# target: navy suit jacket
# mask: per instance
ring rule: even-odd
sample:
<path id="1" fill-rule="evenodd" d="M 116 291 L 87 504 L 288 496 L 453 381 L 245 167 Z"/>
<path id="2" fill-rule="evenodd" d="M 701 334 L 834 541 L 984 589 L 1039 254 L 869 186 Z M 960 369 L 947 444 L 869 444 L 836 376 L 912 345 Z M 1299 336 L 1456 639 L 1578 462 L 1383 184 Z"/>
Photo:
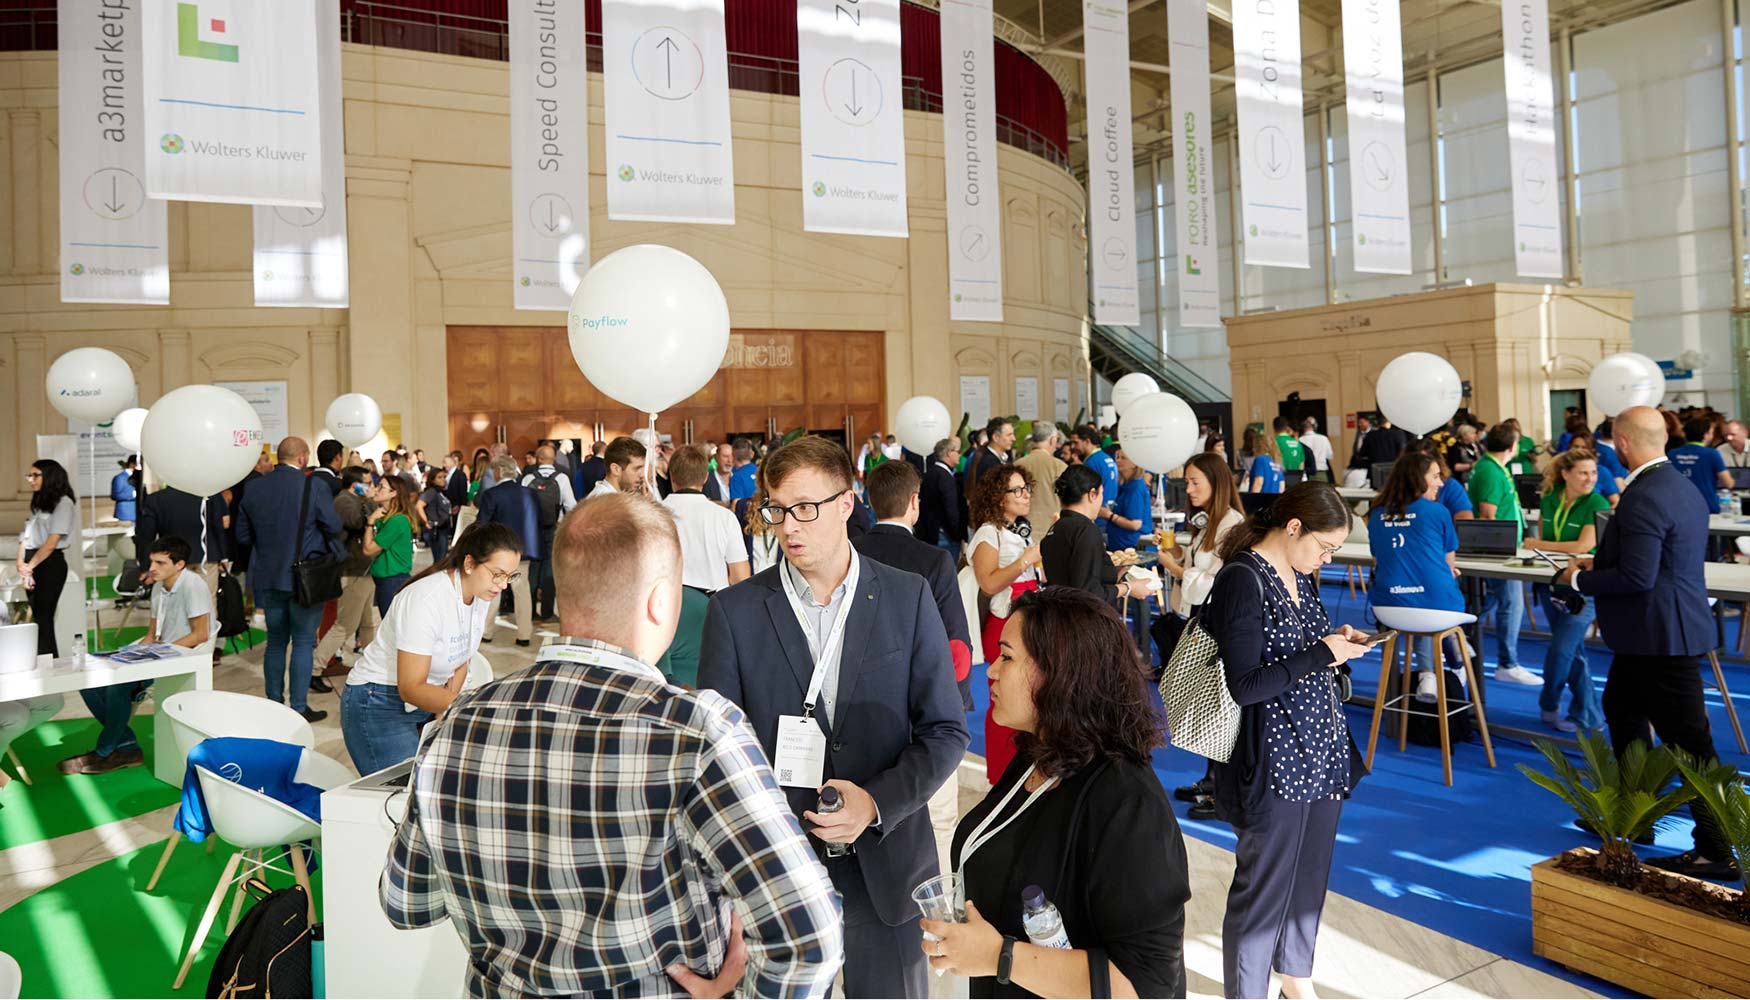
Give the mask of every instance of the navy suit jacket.
<path id="1" fill-rule="evenodd" d="M 867 890 L 878 916 L 893 927 L 917 917 L 911 890 L 939 872 L 934 836 L 925 804 L 931 795 L 954 775 L 970 741 L 962 704 L 953 676 L 947 635 L 928 586 L 921 577 L 863 558 L 856 593 L 849 596 L 834 724 L 816 714 L 828 742 L 825 777 L 847 780 L 864 789 L 876 802 L 882 825 L 868 829 L 854 844 Z M 814 665 L 810 648 L 780 581 L 781 563 L 713 595 L 707 614 L 699 664 L 699 687 L 718 691 L 742 709 L 768 756 L 773 755 L 779 716 L 799 714 Z M 801 814 L 817 807 L 818 794 L 812 789 L 783 788 L 798 822 L 809 829 Z"/>
<path id="2" fill-rule="evenodd" d="M 851 542 L 858 552 L 867 558 L 922 577 L 928 584 L 947 632 L 957 681 L 967 676 L 971 665 L 969 625 L 961 595 L 954 562 L 945 550 L 916 538 L 909 529 L 900 525 L 877 523 L 870 531 Z"/>
<path id="3" fill-rule="evenodd" d="M 292 465 L 282 464 L 249 484 L 234 522 L 238 542 L 252 547 L 247 580 L 256 596 L 267 590 L 292 591 L 292 563 L 325 552 L 337 558 L 345 558 L 345 529 L 334 508 L 333 497 L 323 485 Z M 306 484 L 310 486 L 310 503 L 300 531 L 298 519 Z"/>
<path id="4" fill-rule="evenodd" d="M 729 502 L 731 499 L 728 486 L 720 482 L 715 472 L 709 473 L 703 488 L 703 493 L 707 499 L 718 502 Z"/>
<path id="5" fill-rule="evenodd" d="M 1644 656 L 1701 656 L 1716 646 L 1716 632 L 1708 603 L 1704 579 L 1709 517 L 1705 499 L 1686 478 L 1667 461 L 1642 472 L 1624 492 L 1598 546 L 1593 569 L 1578 573 L 1577 586 L 1582 593 L 1596 597 L 1597 617 L 1606 644 L 1616 653 Z"/>
<path id="6" fill-rule="evenodd" d="M 539 560 L 539 517 L 538 504 L 532 491 L 515 481 L 505 481 L 478 492 L 476 500 L 478 510 L 477 523 L 498 523 L 509 527 L 523 542 L 524 559 Z"/>
<path id="7" fill-rule="evenodd" d="M 933 545 L 945 534 L 951 542 L 964 542 L 966 537 L 959 485 L 955 475 L 933 459 L 923 476 L 920 488 L 920 513 L 914 532 L 919 539 Z"/>

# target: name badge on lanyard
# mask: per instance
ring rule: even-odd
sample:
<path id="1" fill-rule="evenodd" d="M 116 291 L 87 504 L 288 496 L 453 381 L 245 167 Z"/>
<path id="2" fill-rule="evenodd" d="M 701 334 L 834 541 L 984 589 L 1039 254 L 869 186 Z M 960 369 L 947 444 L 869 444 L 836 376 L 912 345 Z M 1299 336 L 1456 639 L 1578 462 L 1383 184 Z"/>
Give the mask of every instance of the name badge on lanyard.
<path id="1" fill-rule="evenodd" d="M 846 578 L 843 604 L 825 641 L 817 644 L 814 634 L 800 608 L 801 598 L 795 591 L 787 568 L 780 568 L 780 578 L 803 635 L 808 642 L 814 666 L 808 689 L 803 698 L 803 715 L 783 715 L 779 717 L 773 756 L 773 770 L 778 783 L 783 787 L 819 788 L 824 780 L 824 767 L 827 751 L 827 741 L 814 715 L 828 673 L 842 658 L 843 631 L 852 611 L 858 579 L 858 562 L 854 555 Z"/>

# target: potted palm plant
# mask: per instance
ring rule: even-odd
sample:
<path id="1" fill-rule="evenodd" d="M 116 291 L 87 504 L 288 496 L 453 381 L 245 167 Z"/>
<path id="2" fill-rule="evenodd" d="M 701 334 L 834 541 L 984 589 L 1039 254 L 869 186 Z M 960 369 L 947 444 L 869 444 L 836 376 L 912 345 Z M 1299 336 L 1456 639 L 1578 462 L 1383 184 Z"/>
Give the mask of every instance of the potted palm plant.
<path id="1" fill-rule="evenodd" d="M 1576 848 L 1531 867 L 1533 952 L 1571 968 L 1649 995 L 1671 997 L 1750 996 L 1750 923 L 1741 922 L 1738 893 L 1704 881 L 1644 867 L 1632 850 L 1634 841 L 1700 792 L 1689 782 L 1673 785 L 1680 764 L 1670 749 L 1634 742 L 1618 757 L 1599 733 L 1580 739 L 1581 760 L 1578 764 L 1547 740 L 1534 743 L 1551 765 L 1547 773 L 1520 764 L 1520 772 L 1567 803 L 1604 841 L 1599 849 Z M 1718 771 L 1707 780 L 1727 781 Z"/>
<path id="2" fill-rule="evenodd" d="M 1687 786 L 1693 789 L 1698 799 L 1707 806 L 1707 814 L 1721 838 L 1731 849 L 1740 872 L 1740 886 L 1736 901 L 1740 919 L 1750 925 L 1750 795 L 1736 767 L 1716 759 L 1702 763 L 1680 750 L 1675 750 L 1674 757 Z"/>

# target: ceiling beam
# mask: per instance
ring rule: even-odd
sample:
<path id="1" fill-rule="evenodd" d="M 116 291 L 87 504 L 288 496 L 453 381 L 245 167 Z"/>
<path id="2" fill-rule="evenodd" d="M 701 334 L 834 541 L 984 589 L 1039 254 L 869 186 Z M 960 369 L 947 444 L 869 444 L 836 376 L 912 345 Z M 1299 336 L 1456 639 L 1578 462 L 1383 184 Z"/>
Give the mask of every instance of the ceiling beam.
<path id="1" fill-rule="evenodd" d="M 1232 22 L 1231 3 L 1223 3 L 1210 0 L 1206 5 L 1208 15 L 1213 19 L 1231 28 Z M 1083 28 L 1079 26 L 1074 29 L 1045 42 L 1042 48 L 1047 50 L 1059 48 L 1063 45 L 1081 38 L 1084 32 Z M 1133 14 L 1155 2 L 1155 0 L 1131 0 L 1127 9 L 1129 14 Z"/>

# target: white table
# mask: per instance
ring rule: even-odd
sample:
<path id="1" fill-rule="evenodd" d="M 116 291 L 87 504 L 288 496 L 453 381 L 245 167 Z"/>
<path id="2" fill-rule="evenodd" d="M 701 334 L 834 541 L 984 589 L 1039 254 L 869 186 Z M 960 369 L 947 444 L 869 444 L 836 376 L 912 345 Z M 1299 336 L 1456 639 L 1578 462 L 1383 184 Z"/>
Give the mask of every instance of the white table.
<path id="1" fill-rule="evenodd" d="M 0 702 L 54 694 L 67 694 L 115 684 L 154 680 L 154 699 L 160 707 L 172 695 L 185 690 L 212 690 L 212 645 L 202 645 L 180 656 L 134 664 L 118 664 L 102 656 L 88 656 L 84 669 L 72 669 L 66 660 L 57 661 L 55 666 L 15 672 L 0 673 Z M 185 762 L 177 751 L 166 713 L 154 712 L 154 747 L 153 772 L 160 780 L 179 788 L 183 782 Z"/>
<path id="2" fill-rule="evenodd" d="M 1375 496 L 1376 491 L 1370 487 L 1346 487 L 1340 486 L 1336 489 L 1342 498 L 1349 501 L 1370 500 Z"/>

